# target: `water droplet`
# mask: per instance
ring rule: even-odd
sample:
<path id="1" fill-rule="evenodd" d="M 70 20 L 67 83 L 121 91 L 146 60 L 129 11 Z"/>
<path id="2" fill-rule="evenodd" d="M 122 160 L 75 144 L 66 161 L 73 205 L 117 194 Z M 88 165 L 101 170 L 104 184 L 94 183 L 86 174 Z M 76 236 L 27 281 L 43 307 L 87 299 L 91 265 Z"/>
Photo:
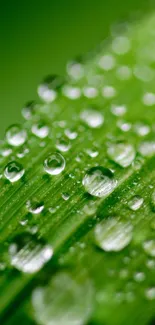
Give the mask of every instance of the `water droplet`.
<path id="1" fill-rule="evenodd" d="M 132 239 L 133 232 L 133 228 L 131 224 L 130 223 L 126 221 L 122 221 L 117 218 L 110 218 L 106 220 L 96 226 L 95 231 L 95 239 L 98 246 L 102 249 L 106 251 L 114 251 L 116 252 L 121 250 L 128 246 Z"/>
<path id="2" fill-rule="evenodd" d="M 56 148 L 62 152 L 67 152 L 71 147 L 71 145 L 68 139 L 69 138 L 62 137 L 56 140 Z"/>
<path id="3" fill-rule="evenodd" d="M 143 198 L 137 195 L 133 197 L 132 198 L 129 202 L 128 205 L 131 210 L 136 211 L 139 209 L 140 209 L 140 208 L 143 204 L 144 200 Z"/>
<path id="4" fill-rule="evenodd" d="M 114 87 L 110 86 L 106 86 L 102 89 L 102 93 L 103 97 L 108 98 L 112 98 L 116 96 L 116 89 Z"/>
<path id="5" fill-rule="evenodd" d="M 22 114 L 25 119 L 28 120 L 32 119 L 33 115 L 34 116 L 36 108 L 36 106 L 35 102 L 31 101 L 32 102 L 27 103 L 23 109 L 22 110 Z"/>
<path id="6" fill-rule="evenodd" d="M 74 129 L 66 129 L 65 131 L 65 135 L 71 140 L 73 140 L 77 138 L 78 134 Z"/>
<path id="7" fill-rule="evenodd" d="M 123 120 L 118 120 L 117 125 L 123 132 L 128 132 L 131 128 L 132 125 L 130 125 L 132 124 Z"/>
<path id="8" fill-rule="evenodd" d="M 65 85 L 64 87 L 63 85 L 62 91 L 64 95 L 65 96 L 70 99 L 75 100 L 79 98 L 80 98 L 81 94 L 81 92 L 80 88 L 71 86 L 69 85 Z"/>
<path id="9" fill-rule="evenodd" d="M 134 127 L 136 133 L 141 136 L 147 136 L 145 135 L 149 134 L 150 130 L 150 126 L 146 124 L 142 123 L 136 123 Z"/>
<path id="10" fill-rule="evenodd" d="M 111 193 L 114 189 L 116 186 L 117 182 L 114 178 L 112 171 L 106 168 L 98 166 L 99 167 L 94 167 L 87 171 L 87 172 L 83 179 L 82 183 L 85 188 L 86 192 L 87 192 L 93 196 L 100 197 L 105 197 Z"/>
<path id="11" fill-rule="evenodd" d="M 49 133 L 49 127 L 43 122 L 39 122 L 37 123 L 32 125 L 32 133 L 38 137 L 42 139 L 47 137 Z"/>
<path id="12" fill-rule="evenodd" d="M 107 151 L 108 155 L 111 159 L 122 167 L 126 168 L 126 167 L 130 166 L 133 161 L 134 161 L 136 153 L 134 147 L 131 145 L 127 143 L 123 143 L 121 142 L 119 143 L 111 144 L 108 149 Z"/>
<path id="13" fill-rule="evenodd" d="M 25 170 L 24 170 L 22 165 L 19 163 L 15 161 L 11 161 L 13 162 L 8 163 L 5 168 L 4 172 L 4 176 L 11 182 L 13 183 L 19 181 L 17 180 L 21 179 L 25 172 Z"/>
<path id="14" fill-rule="evenodd" d="M 11 265 L 13 266 L 20 271 L 24 272 L 25 273 L 34 273 L 40 270 L 47 261 L 49 261 L 53 254 L 52 247 L 51 249 L 50 245 L 46 245 L 43 240 L 38 240 L 35 236 L 28 233 L 22 233 L 14 238 L 9 248 L 9 253 Z"/>
<path id="15" fill-rule="evenodd" d="M 119 36 L 115 38 L 112 43 L 112 48 L 115 53 L 119 55 L 122 55 L 127 53 L 130 49 L 130 41 L 127 37 L 123 36 Z"/>
<path id="16" fill-rule="evenodd" d="M 83 325 L 87 323 L 91 315 L 93 307 L 93 290 L 92 285 L 89 279 L 85 279 L 79 280 L 79 277 L 74 277 L 70 274 L 66 272 L 61 272 L 54 276 L 49 284 L 45 287 L 41 287 L 37 288 L 33 291 L 32 298 L 32 303 L 34 311 L 35 318 L 38 323 L 45 325 Z"/>
<path id="17" fill-rule="evenodd" d="M 134 69 L 134 75 L 140 80 L 144 82 L 148 82 L 152 80 L 154 76 L 154 70 L 152 69 L 148 66 L 142 66 L 136 65 Z"/>
<path id="18" fill-rule="evenodd" d="M 98 96 L 98 89 L 93 87 L 84 87 L 83 90 L 84 96 L 88 98 L 94 98 Z"/>
<path id="19" fill-rule="evenodd" d="M 70 195 L 68 193 L 64 192 L 63 194 L 62 192 L 62 197 L 66 202 L 70 197 Z"/>
<path id="20" fill-rule="evenodd" d="M 127 109 L 125 105 L 112 105 L 111 111 L 114 115 L 119 116 L 120 116 L 124 115 L 127 111 Z"/>
<path id="21" fill-rule="evenodd" d="M 44 164 L 44 168 L 47 173 L 51 175 L 57 175 L 61 173 L 65 168 L 65 161 L 64 157 L 61 154 L 57 153 L 53 153 L 55 154 L 51 154 L 45 159 Z"/>
<path id="22" fill-rule="evenodd" d="M 155 257 L 155 240 L 153 239 L 149 240 L 148 240 L 143 243 L 143 247 L 145 252 L 149 255 L 153 257 Z"/>
<path id="23" fill-rule="evenodd" d="M 151 156 L 155 154 L 155 142 L 153 141 L 145 141 L 141 143 L 138 149 L 142 156 L 147 157 L 147 156 Z"/>
<path id="24" fill-rule="evenodd" d="M 33 214 L 39 214 L 44 210 L 44 206 L 43 202 L 38 202 L 37 200 L 33 199 L 32 200 L 28 200 L 26 203 L 26 207 L 29 212 Z"/>
<path id="25" fill-rule="evenodd" d="M 145 291 L 145 295 L 148 300 L 154 300 L 155 298 L 155 287 L 151 287 L 153 288 L 149 288 Z"/>
<path id="26" fill-rule="evenodd" d="M 98 156 L 99 152 L 94 148 L 95 149 L 86 149 L 86 153 L 92 158 L 94 158 Z"/>
<path id="27" fill-rule="evenodd" d="M 90 127 L 92 128 L 96 128 L 100 127 L 103 123 L 104 122 L 104 118 L 102 114 L 100 112 L 90 108 L 91 109 L 86 109 L 82 111 L 80 116 L 83 121 Z"/>
<path id="28" fill-rule="evenodd" d="M 142 272 L 136 272 L 134 275 L 134 280 L 137 282 L 143 282 L 145 279 L 145 274 Z"/>
<path id="29" fill-rule="evenodd" d="M 146 93 L 145 95 L 144 93 L 143 100 L 144 105 L 148 106 L 152 106 L 155 105 L 155 94 L 153 93 Z"/>
<path id="30" fill-rule="evenodd" d="M 23 145 L 25 142 L 27 138 L 27 132 L 23 129 L 22 128 L 20 125 L 12 125 L 6 132 L 6 139 L 8 143 L 12 146 L 18 147 L 19 146 Z"/>
<path id="31" fill-rule="evenodd" d="M 59 77 L 60 76 L 53 75 L 48 77 L 39 85 L 38 89 L 38 93 L 41 99 L 48 103 L 52 102 L 56 99 L 58 90 L 63 86 L 64 82 L 63 78 Z"/>
<path id="32" fill-rule="evenodd" d="M 99 59 L 99 65 L 101 69 L 102 67 L 102 69 L 107 71 L 112 70 L 115 66 L 116 62 L 115 64 L 115 60 L 114 56 L 113 56 L 109 54 L 108 56 L 108 54 L 103 56 Z"/>
<path id="33" fill-rule="evenodd" d="M 127 66 L 121 66 L 117 68 L 116 73 L 118 79 L 123 80 L 127 80 L 131 78 L 132 74 L 132 73 L 131 69 Z"/>
<path id="34" fill-rule="evenodd" d="M 80 80 L 84 75 L 84 69 L 83 65 L 79 62 L 73 61 L 74 62 L 69 62 L 67 66 L 67 71 L 70 77 L 71 77 L 76 80 Z"/>

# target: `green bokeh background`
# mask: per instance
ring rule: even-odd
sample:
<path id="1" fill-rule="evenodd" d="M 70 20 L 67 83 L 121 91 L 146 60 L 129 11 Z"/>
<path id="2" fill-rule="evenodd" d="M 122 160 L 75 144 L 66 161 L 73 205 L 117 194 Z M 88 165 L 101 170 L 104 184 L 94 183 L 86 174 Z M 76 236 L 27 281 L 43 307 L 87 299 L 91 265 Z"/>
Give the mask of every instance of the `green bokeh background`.
<path id="1" fill-rule="evenodd" d="M 91 49 L 101 40 L 108 36 L 111 24 L 117 21 L 126 20 L 130 17 L 134 18 L 154 8 L 154 3 L 151 3 L 146 0 L 133 0 L 127 1 L 117 0 L 104 0 L 100 1 L 84 0 L 72 1 L 66 0 L 52 1 L 47 0 L 41 1 L 26 0 L 28 1 L 4 1 L 0 8 L 0 40 L 1 44 L 0 51 L 0 137 L 3 136 L 5 128 L 11 123 L 21 122 L 21 116 L 20 111 L 25 102 L 37 98 L 36 89 L 38 84 L 44 76 L 54 73 L 64 74 L 66 62 L 70 59 Z"/>

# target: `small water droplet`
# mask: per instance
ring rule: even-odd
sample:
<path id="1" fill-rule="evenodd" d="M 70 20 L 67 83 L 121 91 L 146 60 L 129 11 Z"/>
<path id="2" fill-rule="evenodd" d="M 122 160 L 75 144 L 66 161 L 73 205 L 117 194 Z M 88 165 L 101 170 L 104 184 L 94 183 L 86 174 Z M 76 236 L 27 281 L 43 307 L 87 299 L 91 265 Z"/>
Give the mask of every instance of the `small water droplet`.
<path id="1" fill-rule="evenodd" d="M 63 85 L 62 91 L 64 95 L 65 96 L 70 99 L 75 100 L 79 98 L 80 98 L 81 94 L 81 89 L 77 87 L 73 86 L 75 87 L 69 85 L 65 85 L 64 87 Z"/>
<path id="2" fill-rule="evenodd" d="M 132 198 L 129 202 L 128 205 L 131 210 L 136 211 L 140 209 L 143 204 L 144 200 L 143 198 L 137 195 L 133 197 Z"/>
<path id="3" fill-rule="evenodd" d="M 122 55 L 127 53 L 130 49 L 130 40 L 125 36 L 119 36 L 115 38 L 112 43 L 112 48 L 115 53 L 119 55 Z"/>
<path id="4" fill-rule="evenodd" d="M 77 138 L 78 134 L 74 129 L 66 129 L 65 131 L 65 135 L 71 140 L 73 140 Z"/>
<path id="5" fill-rule="evenodd" d="M 106 86 L 102 88 L 102 93 L 103 97 L 108 98 L 112 98 L 116 96 L 116 89 L 114 87 L 110 86 Z"/>
<path id="6" fill-rule="evenodd" d="M 134 161 L 136 153 L 134 147 L 127 143 L 119 142 L 117 143 L 111 144 L 108 148 L 107 152 L 109 157 L 111 159 L 122 167 L 126 168 L 126 167 L 130 166 L 133 161 Z"/>
<path id="7" fill-rule="evenodd" d="M 38 202 L 37 200 L 33 199 L 32 200 L 28 200 L 26 203 L 26 207 L 29 212 L 33 214 L 39 214 L 44 210 L 44 206 L 43 202 Z"/>
<path id="8" fill-rule="evenodd" d="M 86 149 L 86 153 L 92 158 L 94 158 L 98 156 L 99 152 L 94 148 L 95 149 Z"/>
<path id="9" fill-rule="evenodd" d="M 114 189 L 116 186 L 117 182 L 114 178 L 114 176 L 111 170 L 103 167 L 97 166 L 99 167 L 94 167 L 88 170 L 86 174 L 83 179 L 82 183 L 85 188 L 86 192 L 87 192 L 93 196 L 100 197 L 105 197 L 111 193 Z"/>
<path id="10" fill-rule="evenodd" d="M 104 118 L 102 114 L 98 111 L 94 109 L 89 108 L 91 109 L 86 109 L 81 112 L 80 116 L 82 121 L 84 121 L 88 126 L 92 128 L 96 128 L 100 127 L 103 123 L 104 122 Z"/>
<path id="11" fill-rule="evenodd" d="M 22 114 L 25 119 L 28 120 L 32 119 L 33 115 L 34 116 L 36 108 L 36 105 L 34 101 L 30 101 L 32 102 L 28 102 L 24 107 L 22 110 Z"/>
<path id="12" fill-rule="evenodd" d="M 32 133 L 38 137 L 42 139 L 46 138 L 48 136 L 49 132 L 49 128 L 45 123 L 40 121 L 40 122 L 37 123 L 32 125 Z"/>
<path id="13" fill-rule="evenodd" d="M 95 231 L 95 239 L 98 246 L 102 249 L 106 251 L 114 251 L 116 252 L 121 250 L 128 246 L 132 239 L 133 232 L 133 228 L 131 224 L 130 223 L 126 221 L 122 221 L 117 218 L 110 218 L 106 220 L 96 226 Z"/>
<path id="14" fill-rule="evenodd" d="M 45 159 L 44 164 L 44 168 L 47 173 L 51 175 L 57 175 L 61 173 L 65 168 L 65 160 L 63 156 L 59 153 L 53 153 L 55 154 L 51 154 Z"/>
<path id="15" fill-rule="evenodd" d="M 152 287 L 147 289 L 146 288 L 145 295 L 148 300 L 154 300 L 155 298 L 155 287 Z"/>
<path id="16" fill-rule="evenodd" d="M 25 273 L 34 273 L 40 270 L 47 261 L 49 261 L 53 254 L 53 251 L 50 245 L 46 245 L 43 240 L 38 240 L 35 236 L 28 233 L 22 233 L 14 238 L 10 246 L 9 247 L 9 253 L 11 265 L 13 266 L 20 271 L 24 272 Z"/>
<path id="17" fill-rule="evenodd" d="M 145 241 L 143 244 L 144 251 L 149 255 L 153 257 L 155 257 L 155 241 L 154 239 L 150 239 L 150 240 Z"/>
<path id="18" fill-rule="evenodd" d="M 63 152 L 67 152 L 71 147 L 71 145 L 68 139 L 69 138 L 64 137 L 60 137 L 60 138 L 56 140 L 56 147 L 59 151 Z"/>
<path id="19" fill-rule="evenodd" d="M 115 60 L 114 56 L 113 56 L 109 54 L 102 56 L 99 60 L 99 64 L 100 68 L 101 68 L 106 71 L 112 70 L 115 66 L 116 63 Z"/>
<path id="20" fill-rule="evenodd" d="M 132 70 L 127 66 L 121 66 L 117 68 L 116 73 L 118 79 L 121 80 L 127 80 L 131 78 L 132 74 Z"/>
<path id="21" fill-rule="evenodd" d="M 145 279 L 145 274 L 142 272 L 136 272 L 134 275 L 134 280 L 137 282 L 143 282 Z"/>
<path id="22" fill-rule="evenodd" d="M 93 87 L 84 87 L 83 90 L 84 96 L 88 98 L 94 98 L 98 96 L 98 89 Z"/>
<path id="23" fill-rule="evenodd" d="M 23 145 L 26 141 L 27 137 L 27 133 L 26 130 L 25 130 L 19 125 L 12 125 L 6 132 L 6 139 L 8 143 L 12 146 L 18 147 L 19 146 Z"/>
<path id="24" fill-rule="evenodd" d="M 145 141 L 141 143 L 138 149 L 142 156 L 147 157 L 147 156 L 151 156 L 155 154 L 155 142 L 153 141 Z"/>
<path id="25" fill-rule="evenodd" d="M 136 133 L 140 136 L 147 136 L 145 135 L 149 134 L 150 130 L 150 126 L 146 124 L 142 123 L 138 122 L 140 123 L 136 123 L 134 127 Z"/>
<path id="26" fill-rule="evenodd" d="M 13 162 L 8 163 L 5 168 L 4 172 L 4 176 L 11 182 L 13 183 L 19 181 L 17 180 L 21 179 L 25 172 L 25 170 L 24 170 L 22 165 L 19 163 L 15 161 L 11 161 Z"/>
<path id="27" fill-rule="evenodd" d="M 153 93 L 145 93 L 142 100 L 144 104 L 144 105 L 148 106 L 152 106 L 155 105 L 155 94 Z"/>
<path id="28" fill-rule="evenodd" d="M 117 116 L 121 116 L 125 114 L 127 111 L 127 109 L 125 105 L 112 105 L 111 110 L 112 113 Z"/>
<path id="29" fill-rule="evenodd" d="M 64 192 L 63 194 L 62 192 L 62 197 L 66 202 L 70 197 L 70 195 L 68 193 Z"/>
<path id="30" fill-rule="evenodd" d="M 39 85 L 38 89 L 38 93 L 41 99 L 48 103 L 52 102 L 56 99 L 57 95 L 57 93 L 62 86 L 63 86 L 64 82 L 63 78 L 59 77 L 60 76 L 53 75 L 48 77 Z"/>

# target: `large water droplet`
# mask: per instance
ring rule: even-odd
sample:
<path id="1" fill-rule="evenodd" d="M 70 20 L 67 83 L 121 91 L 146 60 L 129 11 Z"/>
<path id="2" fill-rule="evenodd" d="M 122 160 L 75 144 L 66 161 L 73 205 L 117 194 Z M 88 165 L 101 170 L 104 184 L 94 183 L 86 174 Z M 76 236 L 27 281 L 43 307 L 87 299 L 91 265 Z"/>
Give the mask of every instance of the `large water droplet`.
<path id="1" fill-rule="evenodd" d="M 151 156 L 155 154 L 155 141 L 145 141 L 141 143 L 139 147 L 139 151 L 141 154 L 142 155 L 148 157 L 146 156 Z"/>
<path id="2" fill-rule="evenodd" d="M 53 251 L 50 245 L 45 244 L 43 240 L 38 240 L 35 236 L 28 233 L 22 233 L 14 238 L 9 248 L 9 253 L 11 265 L 13 266 L 20 271 L 24 272 L 25 273 L 34 273 L 40 270 L 47 261 L 49 261 L 53 254 Z"/>
<path id="3" fill-rule="evenodd" d="M 43 83 L 40 84 L 38 88 L 38 93 L 41 98 L 42 99 L 46 102 L 49 103 L 55 100 L 56 99 L 58 90 L 61 88 L 64 83 L 64 82 L 63 78 L 53 75 L 55 76 L 50 76 L 46 78 L 43 82 Z"/>
<path id="4" fill-rule="evenodd" d="M 98 166 L 99 167 L 94 167 L 87 171 L 86 175 L 84 177 L 82 182 L 84 186 L 86 191 L 93 196 L 100 197 L 105 197 L 111 193 L 114 189 L 116 186 L 117 182 L 114 178 L 112 171 L 106 168 Z"/>
<path id="5" fill-rule="evenodd" d="M 23 129 L 22 128 L 20 125 L 12 125 L 6 132 L 6 139 L 8 143 L 12 146 L 18 147 L 19 146 L 23 145 L 25 142 L 27 138 L 27 132 Z"/>
<path id="6" fill-rule="evenodd" d="M 123 143 L 121 142 L 119 143 L 111 144 L 108 149 L 108 154 L 111 159 L 122 167 L 128 167 L 133 161 L 135 157 L 136 152 L 133 146 L 127 143 Z"/>
<path id="7" fill-rule="evenodd" d="M 35 113 L 36 106 L 35 102 L 32 101 L 28 103 L 23 107 L 22 112 L 23 117 L 27 120 L 30 120 L 33 116 Z"/>
<path id="8" fill-rule="evenodd" d="M 89 108 L 91 109 L 86 109 L 82 111 L 81 116 L 80 114 L 81 120 L 83 120 L 89 127 L 93 128 L 97 128 L 100 127 L 103 123 L 104 122 L 104 118 L 102 114 L 98 111 L 94 109 L 93 109 Z"/>
<path id="9" fill-rule="evenodd" d="M 11 161 L 13 162 L 8 163 L 5 168 L 4 172 L 4 176 L 11 182 L 16 182 L 20 179 L 21 179 L 25 172 L 25 170 L 24 170 L 22 165 L 19 163 L 15 161 Z"/>
<path id="10" fill-rule="evenodd" d="M 61 173 L 65 168 L 65 160 L 63 156 L 59 153 L 55 153 L 50 155 L 45 159 L 44 164 L 44 168 L 47 173 L 51 175 L 57 175 Z"/>
<path id="11" fill-rule="evenodd" d="M 111 218 L 113 219 L 108 219 L 97 225 L 95 229 L 95 239 L 98 246 L 102 249 L 106 251 L 119 251 L 123 249 L 130 243 L 132 239 L 133 229 L 132 225 L 128 222 L 126 221 L 122 221 L 117 218 Z"/>
<path id="12" fill-rule="evenodd" d="M 39 324 L 46 325 L 83 325 L 87 323 L 91 315 L 93 307 L 93 291 L 91 283 L 88 279 L 79 279 L 74 277 L 66 272 L 61 272 L 54 276 L 50 283 L 45 287 L 40 287 L 34 290 L 32 296 L 32 302 L 34 313 L 35 318 Z"/>

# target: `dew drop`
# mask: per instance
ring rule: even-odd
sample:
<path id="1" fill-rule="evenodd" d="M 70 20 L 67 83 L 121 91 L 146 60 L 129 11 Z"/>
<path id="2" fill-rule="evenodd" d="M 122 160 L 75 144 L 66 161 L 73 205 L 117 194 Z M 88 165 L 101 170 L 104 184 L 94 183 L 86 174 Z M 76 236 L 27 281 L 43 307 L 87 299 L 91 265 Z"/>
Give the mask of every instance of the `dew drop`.
<path id="1" fill-rule="evenodd" d="M 151 196 L 151 203 L 152 209 L 155 213 L 155 190 L 154 190 Z"/>
<path id="2" fill-rule="evenodd" d="M 83 325 L 87 323 L 91 315 L 93 307 L 93 290 L 92 285 L 89 279 L 80 279 L 66 272 L 61 272 L 54 276 L 50 282 L 46 287 L 41 287 L 37 288 L 33 291 L 32 298 L 32 302 L 34 313 L 35 318 L 37 322 L 43 325 Z"/>
<path id="3" fill-rule="evenodd" d="M 44 168 L 47 173 L 51 175 L 57 175 L 61 173 L 65 168 L 65 160 L 63 156 L 59 153 L 53 153 L 55 154 L 51 154 L 45 159 L 44 164 Z"/>
<path id="4" fill-rule="evenodd" d="M 38 89 L 38 93 L 41 99 L 46 102 L 48 103 L 52 102 L 56 99 L 58 90 L 63 86 L 64 82 L 63 78 L 59 77 L 60 76 L 53 75 L 48 77 L 39 85 Z"/>
<path id="5" fill-rule="evenodd" d="M 118 79 L 121 80 L 127 80 L 131 78 L 132 74 L 132 73 L 131 69 L 127 66 L 121 66 L 117 68 L 116 73 Z"/>
<path id="6" fill-rule="evenodd" d="M 127 37 L 123 36 L 119 36 L 115 38 L 112 43 L 112 48 L 115 53 L 119 55 L 122 55 L 127 53 L 130 49 L 130 41 Z"/>
<path id="7" fill-rule="evenodd" d="M 83 179 L 82 183 L 85 189 L 90 195 L 98 197 L 105 197 L 111 193 L 114 189 L 116 186 L 117 182 L 114 178 L 114 176 L 111 170 L 103 167 L 97 166 L 99 167 L 94 167 L 88 170 L 86 174 Z"/>
<path id="8" fill-rule="evenodd" d="M 44 210 L 44 206 L 43 202 L 38 202 L 38 201 L 34 199 L 32 200 L 28 200 L 26 203 L 26 207 L 29 212 L 36 215 L 39 214 Z"/>
<path id="9" fill-rule="evenodd" d="M 62 91 L 64 95 L 65 96 L 70 99 L 75 100 L 79 98 L 80 98 L 81 94 L 81 92 L 80 88 L 71 86 L 69 85 L 65 85 L 64 87 L 63 85 Z"/>
<path id="10" fill-rule="evenodd" d="M 90 108 L 91 109 L 86 109 L 82 111 L 80 116 L 82 121 L 84 121 L 89 127 L 93 128 L 97 128 L 101 127 L 102 123 L 103 125 L 104 119 L 104 118 L 102 114 L 98 111 Z"/>
<path id="11" fill-rule="evenodd" d="M 43 240 L 38 240 L 35 236 L 28 233 L 23 233 L 21 234 L 16 236 L 13 240 L 9 247 L 9 251 L 10 261 L 11 265 L 20 271 L 25 273 L 29 273 L 31 274 L 36 272 L 40 270 L 47 261 L 49 261 L 53 254 L 53 251 L 50 245 L 46 245 Z"/>
<path id="12" fill-rule="evenodd" d="M 123 143 L 121 142 L 119 143 L 111 144 L 108 149 L 107 151 L 108 155 L 110 158 L 111 159 L 122 167 L 126 168 L 126 167 L 130 166 L 133 161 L 134 161 L 136 153 L 134 147 L 131 145 L 127 143 Z"/>
<path id="13" fill-rule="evenodd" d="M 63 194 L 62 192 L 62 197 L 66 202 L 70 197 L 69 193 L 64 192 Z"/>
<path id="14" fill-rule="evenodd" d="M 65 135 L 71 140 L 73 140 L 77 138 L 78 134 L 74 129 L 66 129 L 65 131 Z"/>
<path id="15" fill-rule="evenodd" d="M 155 142 L 153 141 L 145 141 L 141 143 L 139 147 L 139 149 L 138 149 L 142 156 L 147 157 L 147 156 L 151 156 L 155 154 Z"/>
<path id="16" fill-rule="evenodd" d="M 155 105 L 155 94 L 153 93 L 145 93 L 142 100 L 143 100 L 144 105 L 148 106 L 152 106 Z"/>
<path id="17" fill-rule="evenodd" d="M 102 56 L 99 60 L 99 64 L 100 68 L 101 68 L 106 71 L 112 70 L 115 66 L 116 63 L 115 60 L 114 56 L 113 56 L 109 54 Z"/>
<path id="18" fill-rule="evenodd" d="M 85 97 L 89 98 L 93 98 L 97 97 L 98 93 L 98 92 L 97 88 L 91 87 L 84 87 L 83 92 L 85 96 Z"/>
<path id="19" fill-rule="evenodd" d="M 13 183 L 19 181 L 17 180 L 21 179 L 25 172 L 25 170 L 24 170 L 22 165 L 19 163 L 15 161 L 11 161 L 13 162 L 8 163 L 5 168 L 4 172 L 4 176 L 11 182 Z"/>
<path id="20" fill-rule="evenodd" d="M 129 207 L 132 211 L 136 211 L 140 209 L 143 204 L 144 200 L 143 198 L 137 195 L 138 196 L 131 197 L 133 198 L 129 201 L 128 205 Z"/>
<path id="21" fill-rule="evenodd" d="M 12 125 L 6 132 L 6 139 L 8 143 L 12 146 L 13 146 L 17 147 L 22 145 L 26 142 L 27 136 L 27 132 L 19 125 Z"/>
<path id="22" fill-rule="evenodd" d="M 38 137 L 42 139 L 43 139 L 47 137 L 49 133 L 49 127 L 43 122 L 38 122 L 37 124 L 33 124 L 32 129 L 32 133 Z"/>
<path id="23" fill-rule="evenodd" d="M 114 251 L 116 252 L 121 250 L 128 246 L 132 239 L 133 232 L 133 228 L 131 224 L 130 223 L 126 221 L 122 221 L 118 220 L 118 218 L 110 218 L 106 220 L 96 226 L 95 231 L 95 237 L 96 243 L 99 247 L 105 251 Z"/>
<path id="24" fill-rule="evenodd" d="M 155 287 L 150 288 L 146 289 L 145 294 L 145 295 L 148 300 L 154 300 L 155 298 Z"/>
<path id="25" fill-rule="evenodd" d="M 56 140 L 56 147 L 59 151 L 64 152 L 70 151 L 69 150 L 71 147 L 71 145 L 68 139 L 64 137 L 62 137 Z"/>
<path id="26" fill-rule="evenodd" d="M 134 127 L 136 133 L 140 136 L 147 136 L 145 135 L 149 134 L 150 130 L 150 126 L 146 124 L 142 123 L 136 123 Z"/>
<path id="27" fill-rule="evenodd" d="M 127 109 L 125 105 L 112 105 L 111 111 L 114 115 L 119 116 L 120 116 L 124 115 L 127 111 Z"/>
<path id="28" fill-rule="evenodd" d="M 36 108 L 36 106 L 35 102 L 31 101 L 32 102 L 29 102 L 23 107 L 22 112 L 23 117 L 27 120 L 33 119 L 31 118 L 34 116 Z"/>
<path id="29" fill-rule="evenodd" d="M 150 256 L 155 257 L 155 240 L 153 239 L 149 240 L 148 240 L 143 243 L 143 247 L 145 252 Z"/>

